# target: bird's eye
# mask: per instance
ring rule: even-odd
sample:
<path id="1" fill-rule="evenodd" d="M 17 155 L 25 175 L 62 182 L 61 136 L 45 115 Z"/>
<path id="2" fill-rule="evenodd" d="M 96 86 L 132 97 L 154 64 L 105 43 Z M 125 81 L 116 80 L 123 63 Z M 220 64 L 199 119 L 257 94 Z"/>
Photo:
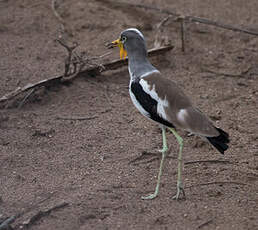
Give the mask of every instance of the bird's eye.
<path id="1" fill-rule="evenodd" d="M 122 35 L 121 40 L 123 44 L 125 42 L 127 38 L 124 36 L 123 37 Z"/>

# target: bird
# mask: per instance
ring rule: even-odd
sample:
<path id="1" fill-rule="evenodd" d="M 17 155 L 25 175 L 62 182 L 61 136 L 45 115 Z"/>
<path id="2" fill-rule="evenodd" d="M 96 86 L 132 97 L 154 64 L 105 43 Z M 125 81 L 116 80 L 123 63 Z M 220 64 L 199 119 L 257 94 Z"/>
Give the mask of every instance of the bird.
<path id="1" fill-rule="evenodd" d="M 128 58 L 128 68 L 130 77 L 129 92 L 132 102 L 142 115 L 155 122 L 161 127 L 163 147 L 160 151 L 162 154 L 158 175 L 157 182 L 154 193 L 140 197 L 143 199 L 153 199 L 158 196 L 163 167 L 168 150 L 166 134 L 167 128 L 174 135 L 179 145 L 177 177 L 177 191 L 173 199 L 177 200 L 186 198 L 182 180 L 182 161 L 183 139 L 176 130 L 181 129 L 204 138 L 222 154 L 228 149 L 229 138 L 229 134 L 220 128 L 214 126 L 210 120 L 197 108 L 193 105 L 182 89 L 179 88 L 175 82 L 164 77 L 160 71 L 150 63 L 148 59 L 146 42 L 142 32 L 135 28 L 129 28 L 121 32 L 118 39 L 108 44 L 109 48 L 119 47 L 120 51 L 120 59 Z"/>

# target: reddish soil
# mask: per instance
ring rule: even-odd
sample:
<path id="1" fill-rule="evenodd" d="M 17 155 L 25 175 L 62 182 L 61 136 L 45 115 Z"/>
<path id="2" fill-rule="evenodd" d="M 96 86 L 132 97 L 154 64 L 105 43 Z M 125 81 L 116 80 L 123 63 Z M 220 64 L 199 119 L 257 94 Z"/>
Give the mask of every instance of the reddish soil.
<path id="1" fill-rule="evenodd" d="M 185 132 L 179 131 L 184 139 L 183 157 L 185 163 L 183 177 L 187 199 L 179 201 L 171 199 L 176 191 L 177 158 L 178 146 L 173 135 L 168 135 L 170 154 L 166 162 L 159 196 L 153 200 L 141 200 L 140 197 L 153 191 L 155 187 L 160 157 L 157 151 L 162 145 L 161 133 L 158 126 L 147 120 L 135 109 L 130 100 L 128 92 L 129 75 L 126 67 L 113 71 L 109 71 L 97 76 L 85 76 L 74 80 L 71 84 L 45 89 L 33 94 L 19 110 L 16 106 L 18 101 L 9 102 L 0 112 L 0 221 L 19 213 L 27 211 L 11 224 L 14 229 L 28 228 L 33 229 L 221 229 L 258 229 L 258 65 L 258 37 L 205 25 L 193 23 L 186 23 L 186 53 L 181 53 L 180 28 L 178 22 L 170 20 L 164 27 L 162 36 L 167 37 L 175 47 L 172 52 L 150 59 L 166 77 L 177 82 L 196 105 L 218 125 L 229 133 L 231 139 L 230 148 L 223 157 L 212 147 L 197 137 L 189 136 Z M 62 74 L 66 50 L 54 41 L 60 29 L 60 23 L 51 9 L 51 1 L 14 0 L 0 0 L 0 48 L 1 52 L 0 67 L 1 78 L 0 97 L 20 86 Z M 107 52 L 104 44 L 117 38 L 121 31 L 129 27 L 137 27 L 144 33 L 149 48 L 152 48 L 156 32 L 155 27 L 166 15 L 150 10 L 130 7 L 126 4 L 105 0 L 64 0 L 59 2 L 57 10 L 65 23 L 65 27 L 70 33 L 67 38 L 80 44 L 79 50 L 87 51 L 89 56 L 98 56 Z M 183 0 L 179 1 L 161 0 L 122 1 L 124 2 L 139 3 L 169 10 L 187 15 L 199 16 L 248 29 L 258 29 L 258 0 L 226 0 Z M 67 206 L 58 208 L 32 219 L 40 211 L 45 211 L 67 201 Z M 85 116 L 92 119 L 86 120 L 64 120 L 57 117 Z M 119 50 L 112 50 L 112 54 L 106 57 L 105 61 L 118 58 Z"/>

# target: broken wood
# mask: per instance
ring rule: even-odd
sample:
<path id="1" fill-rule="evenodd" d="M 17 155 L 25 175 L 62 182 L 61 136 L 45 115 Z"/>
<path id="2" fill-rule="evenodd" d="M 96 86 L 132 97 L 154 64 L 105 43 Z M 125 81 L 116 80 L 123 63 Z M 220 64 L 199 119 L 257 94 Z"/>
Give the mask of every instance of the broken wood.
<path id="1" fill-rule="evenodd" d="M 20 94 L 25 92 L 31 89 L 36 88 L 43 86 L 47 87 L 52 86 L 57 84 L 61 84 L 64 77 L 64 75 L 59 75 L 61 76 L 58 76 L 42 80 L 35 83 L 29 83 L 23 87 L 19 87 L 17 88 L 13 91 L 8 93 L 0 98 L 0 103 L 5 102 L 11 99 L 12 99 Z M 84 76 L 86 74 L 90 74 L 95 73 L 93 74 L 98 74 L 105 71 L 112 70 L 116 69 L 123 66 L 127 64 L 127 57 L 125 60 L 117 59 L 110 62 L 105 63 L 100 66 L 100 65 L 91 66 L 83 70 L 76 75 L 73 79 L 76 77 L 80 76 Z M 147 52 L 149 56 L 153 56 L 165 53 L 173 49 L 174 46 L 170 45 L 166 46 L 165 46 L 158 48 L 151 49 Z"/>
<path id="2" fill-rule="evenodd" d="M 31 227 L 34 223 L 38 221 L 42 218 L 49 215 L 52 212 L 67 206 L 69 204 L 66 202 L 61 202 L 63 203 L 54 206 L 46 210 L 42 211 L 41 210 L 39 211 L 28 220 L 23 223 L 24 227 L 25 225 L 27 229 Z"/>

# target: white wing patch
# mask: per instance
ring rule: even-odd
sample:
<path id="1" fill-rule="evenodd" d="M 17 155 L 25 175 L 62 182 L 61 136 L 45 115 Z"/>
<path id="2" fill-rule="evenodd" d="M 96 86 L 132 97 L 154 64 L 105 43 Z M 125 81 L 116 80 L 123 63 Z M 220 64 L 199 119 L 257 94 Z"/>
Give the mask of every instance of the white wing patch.
<path id="1" fill-rule="evenodd" d="M 188 115 L 186 109 L 182 109 L 177 113 L 177 117 L 180 122 L 185 123 L 185 117 Z"/>
<path id="2" fill-rule="evenodd" d="M 165 110 L 165 107 L 168 107 L 168 102 L 165 96 L 164 100 L 160 99 L 155 89 L 155 85 L 152 86 L 152 90 L 150 90 L 150 85 L 148 85 L 147 81 L 146 81 L 143 79 L 142 78 L 139 82 L 141 85 L 144 91 L 152 97 L 150 98 L 152 98 L 157 101 L 157 112 L 164 120 L 168 120 L 167 117 Z"/>
<path id="3" fill-rule="evenodd" d="M 147 72 L 142 75 L 141 74 L 141 78 L 145 77 L 152 74 L 153 73 L 160 73 L 160 71 L 156 69 L 153 70 L 148 72 Z"/>

